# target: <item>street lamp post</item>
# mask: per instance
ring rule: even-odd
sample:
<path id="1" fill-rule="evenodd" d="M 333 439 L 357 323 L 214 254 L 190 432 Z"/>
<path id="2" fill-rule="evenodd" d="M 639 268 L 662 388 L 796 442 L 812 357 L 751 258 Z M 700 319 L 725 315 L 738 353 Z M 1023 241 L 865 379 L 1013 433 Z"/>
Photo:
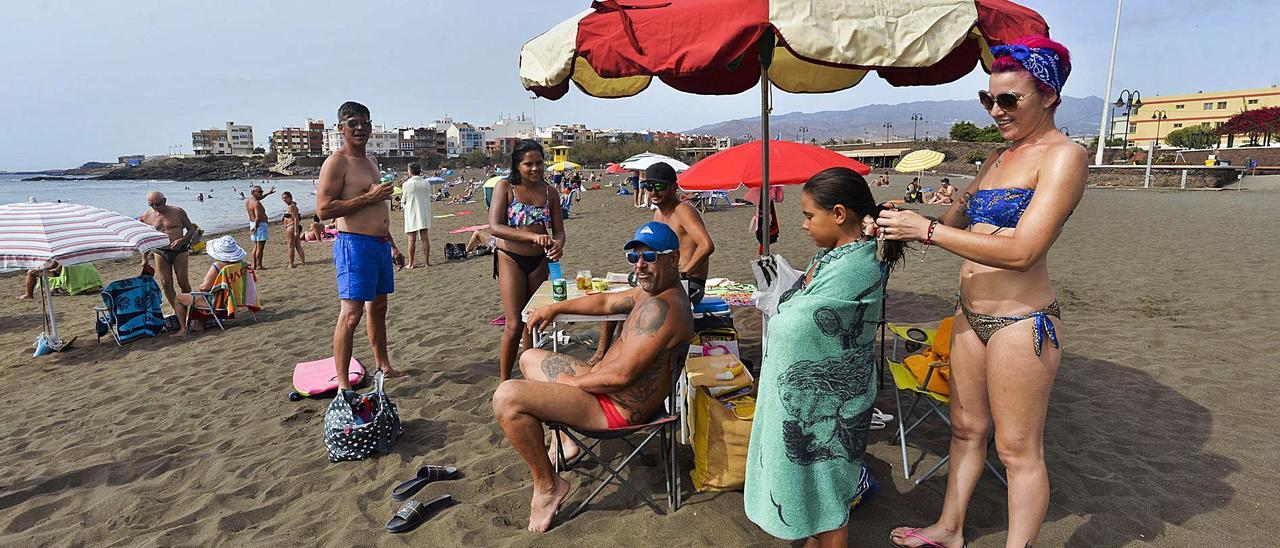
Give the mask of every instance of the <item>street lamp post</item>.
<path id="1" fill-rule="evenodd" d="M 1128 139 L 1131 117 L 1142 105 L 1140 92 L 1136 89 L 1131 91 L 1126 89 L 1120 93 L 1119 97 L 1113 105 L 1117 108 L 1125 108 L 1125 126 L 1122 157 L 1127 158 L 1128 152 Z"/>
<path id="2" fill-rule="evenodd" d="M 885 121 L 882 126 L 886 129 L 886 144 L 890 138 L 890 130 L 893 126 L 891 122 Z"/>
<path id="3" fill-rule="evenodd" d="M 802 126 L 798 130 L 800 138 L 800 142 L 805 142 L 805 135 L 809 132 L 809 128 Z"/>
<path id="4" fill-rule="evenodd" d="M 1156 131 L 1153 140 L 1158 143 L 1161 139 L 1160 127 L 1163 120 L 1167 119 L 1167 110 L 1157 110 L 1153 112 L 1152 119 L 1157 121 Z"/>
<path id="5" fill-rule="evenodd" d="M 914 113 L 911 115 L 911 119 L 913 122 L 913 141 L 918 141 L 918 123 L 924 120 L 923 115 L 919 113 Z"/>

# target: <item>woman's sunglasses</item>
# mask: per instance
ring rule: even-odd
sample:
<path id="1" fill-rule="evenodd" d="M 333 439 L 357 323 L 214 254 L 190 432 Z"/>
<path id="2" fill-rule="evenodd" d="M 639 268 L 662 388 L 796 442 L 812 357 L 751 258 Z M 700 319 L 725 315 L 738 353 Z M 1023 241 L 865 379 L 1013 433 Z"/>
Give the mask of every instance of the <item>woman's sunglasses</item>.
<path id="1" fill-rule="evenodd" d="M 979 90 L 978 97 L 985 110 L 990 111 L 994 105 L 998 105 L 1004 110 L 1011 110 L 1016 109 L 1023 96 L 1010 92 L 1003 92 L 994 96 L 986 90 Z"/>
<path id="2" fill-rule="evenodd" d="M 630 251 L 625 254 L 629 263 L 634 264 L 638 262 L 642 259 L 647 263 L 655 263 L 659 255 L 664 255 L 672 253 L 675 250 L 669 250 L 665 251 Z"/>

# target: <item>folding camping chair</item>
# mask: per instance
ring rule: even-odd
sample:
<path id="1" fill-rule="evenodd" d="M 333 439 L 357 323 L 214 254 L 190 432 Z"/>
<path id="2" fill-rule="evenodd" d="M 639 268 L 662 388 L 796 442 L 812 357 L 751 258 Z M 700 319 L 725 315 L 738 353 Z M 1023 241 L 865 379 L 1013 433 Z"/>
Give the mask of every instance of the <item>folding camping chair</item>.
<path id="1" fill-rule="evenodd" d="M 886 327 L 894 336 L 892 357 L 887 357 L 886 361 L 897 388 L 894 392 L 899 421 L 897 439 L 900 445 L 903 464 L 904 479 L 911 479 L 907 451 L 907 436 L 931 416 L 936 416 L 946 424 L 949 431 L 953 426 L 945 406 L 949 406 L 949 362 L 951 338 L 954 321 L 954 317 L 947 317 L 940 321 L 936 331 L 911 326 L 888 323 Z M 913 482 L 918 485 L 930 477 L 950 460 L 948 454 Z M 901 393 L 905 391 L 913 392 L 915 397 L 907 411 L 903 412 Z M 1006 479 L 989 460 L 985 460 L 985 465 L 1003 485 L 1007 485 Z M 914 416 L 921 403 L 927 406 L 909 427 L 905 426 Z M 899 347 L 911 355 L 899 357 Z M 987 446 L 995 442 L 993 437 Z"/>
<path id="2" fill-rule="evenodd" d="M 191 316 L 200 319 L 213 319 L 220 330 L 225 331 L 223 319 L 233 319 L 240 309 L 247 310 L 254 321 L 256 321 L 256 311 L 260 310 L 258 303 L 255 272 L 242 261 L 223 266 L 214 281 L 214 286 L 208 291 L 195 291 L 191 293 L 196 303 L 203 302 L 204 307 L 192 306 Z"/>
<path id="3" fill-rule="evenodd" d="M 118 346 L 138 338 L 156 336 L 165 328 L 165 322 L 161 307 L 163 296 L 160 288 L 151 275 L 141 275 L 136 277 L 113 282 L 104 287 L 101 294 L 104 306 L 95 307 L 97 341 L 101 342 L 102 337 L 110 333 Z"/>
<path id="4" fill-rule="evenodd" d="M 660 411 L 647 423 L 620 428 L 592 429 L 574 427 L 560 423 L 547 423 L 548 428 L 555 434 L 563 433 L 581 449 L 581 453 L 571 462 L 565 463 L 559 435 L 554 436 L 557 456 L 555 466 L 557 473 L 582 460 L 585 455 L 601 466 L 608 476 L 568 515 L 569 519 L 578 514 L 610 483 L 615 480 L 637 496 L 657 514 L 665 515 L 664 511 L 648 496 L 644 494 L 622 476 L 622 472 L 656 436 L 659 441 L 663 461 L 669 511 L 674 512 L 681 506 L 680 473 L 676 452 L 678 444 L 676 438 L 681 418 L 676 386 L 680 378 L 684 377 L 684 366 L 687 355 L 687 345 L 679 345 L 673 352 L 671 392 L 666 401 L 666 409 Z M 619 439 L 631 448 L 631 452 L 615 467 L 595 450 L 604 440 Z M 640 443 L 633 443 L 628 437 L 646 434 Z"/>

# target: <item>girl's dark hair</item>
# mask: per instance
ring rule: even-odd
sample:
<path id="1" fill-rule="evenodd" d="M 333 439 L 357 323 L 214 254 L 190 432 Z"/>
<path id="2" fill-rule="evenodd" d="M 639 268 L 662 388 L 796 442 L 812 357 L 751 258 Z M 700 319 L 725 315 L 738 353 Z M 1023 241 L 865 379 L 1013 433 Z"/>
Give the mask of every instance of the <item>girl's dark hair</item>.
<path id="1" fill-rule="evenodd" d="M 519 173 L 519 165 L 522 161 L 526 153 L 535 151 L 545 159 L 545 153 L 541 144 L 534 140 L 528 139 L 522 139 L 517 142 L 511 154 L 510 166 L 511 172 L 508 179 L 511 185 L 519 185 L 523 183 Z"/>
<path id="2" fill-rule="evenodd" d="M 804 184 L 803 189 L 818 206 L 826 210 L 831 210 L 837 205 L 843 206 L 860 225 L 863 217 L 869 215 L 873 218 L 877 217 L 880 210 L 886 209 L 876 202 L 866 181 L 859 173 L 848 168 L 839 167 L 827 169 L 816 174 Z M 884 263 L 890 269 L 903 259 L 907 247 L 903 241 L 884 240 Z"/>

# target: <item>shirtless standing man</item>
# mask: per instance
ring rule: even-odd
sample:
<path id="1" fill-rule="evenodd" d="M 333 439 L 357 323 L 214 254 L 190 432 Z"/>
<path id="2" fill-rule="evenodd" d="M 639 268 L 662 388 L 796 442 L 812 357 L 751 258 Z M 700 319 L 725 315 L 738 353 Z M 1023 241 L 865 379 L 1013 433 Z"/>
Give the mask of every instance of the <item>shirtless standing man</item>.
<path id="1" fill-rule="evenodd" d="M 341 390 L 349 390 L 348 373 L 354 333 L 364 312 L 369 314 L 366 330 L 377 367 L 389 378 L 405 376 L 392 367 L 387 353 L 386 330 L 387 295 L 394 291 L 392 263 L 403 268 L 404 259 L 390 233 L 388 203 L 392 195 L 393 185 L 379 183 L 381 176 L 377 164 L 365 152 L 372 128 L 370 112 L 364 105 L 349 101 L 338 109 L 339 126 L 344 138 L 343 146 L 326 159 L 321 168 L 316 195 L 316 212 L 321 219 L 337 219 L 338 234 L 333 249 L 340 309 L 333 339 L 333 348 L 338 385 Z"/>
<path id="2" fill-rule="evenodd" d="M 575 358 L 539 349 L 525 350 L 518 363 L 525 379 L 511 379 L 500 384 L 493 397 L 494 413 L 508 439 L 530 468 L 534 486 L 528 530 L 539 532 L 547 531 L 558 507 L 569 494 L 569 484 L 555 472 L 544 442 L 543 422 L 558 422 L 584 428 L 617 428 L 650 420 L 670 393 L 673 372 L 694 333 L 691 306 L 679 279 L 680 245 L 673 230 L 663 223 L 649 222 L 636 231 L 635 238 L 624 246 L 640 285 L 627 292 L 593 294 L 539 308 L 529 313 L 528 326 L 530 330 L 544 330 L 558 314 L 629 314 L 618 341 L 596 365 L 589 365 Z M 576 446 L 566 440 L 563 444 L 567 458 Z"/>
<path id="3" fill-rule="evenodd" d="M 155 249 L 158 270 L 161 278 L 161 285 L 166 299 L 173 308 L 176 292 L 174 286 L 175 277 L 182 294 L 191 292 L 188 273 L 189 253 L 191 244 L 199 234 L 199 229 L 189 218 L 186 212 L 180 207 L 168 205 L 165 195 L 157 190 L 147 194 L 147 201 L 150 208 L 142 217 L 143 222 L 166 234 L 170 240 L 169 246 Z"/>
<path id="4" fill-rule="evenodd" d="M 688 280 L 688 292 L 691 303 L 695 306 L 702 301 L 709 272 L 709 257 L 715 250 L 714 244 L 697 209 L 679 198 L 675 171 L 668 163 L 660 162 L 647 167 L 639 184 L 640 188 L 648 193 L 651 201 L 659 209 L 654 212 L 653 220 L 667 224 L 676 234 L 679 242 L 681 259 L 678 264 L 681 279 Z M 588 360 L 589 364 L 598 362 L 611 346 L 617 322 L 603 322 L 599 334 L 599 342 L 595 354 Z"/>
<path id="5" fill-rule="evenodd" d="M 252 269 L 257 270 L 266 270 L 262 265 L 265 246 L 268 239 L 268 221 L 265 208 L 260 200 L 276 191 L 274 186 L 264 194 L 262 188 L 257 185 L 252 185 L 249 199 L 245 202 L 248 215 L 251 233 L 250 238 L 254 245 L 252 253 Z"/>

